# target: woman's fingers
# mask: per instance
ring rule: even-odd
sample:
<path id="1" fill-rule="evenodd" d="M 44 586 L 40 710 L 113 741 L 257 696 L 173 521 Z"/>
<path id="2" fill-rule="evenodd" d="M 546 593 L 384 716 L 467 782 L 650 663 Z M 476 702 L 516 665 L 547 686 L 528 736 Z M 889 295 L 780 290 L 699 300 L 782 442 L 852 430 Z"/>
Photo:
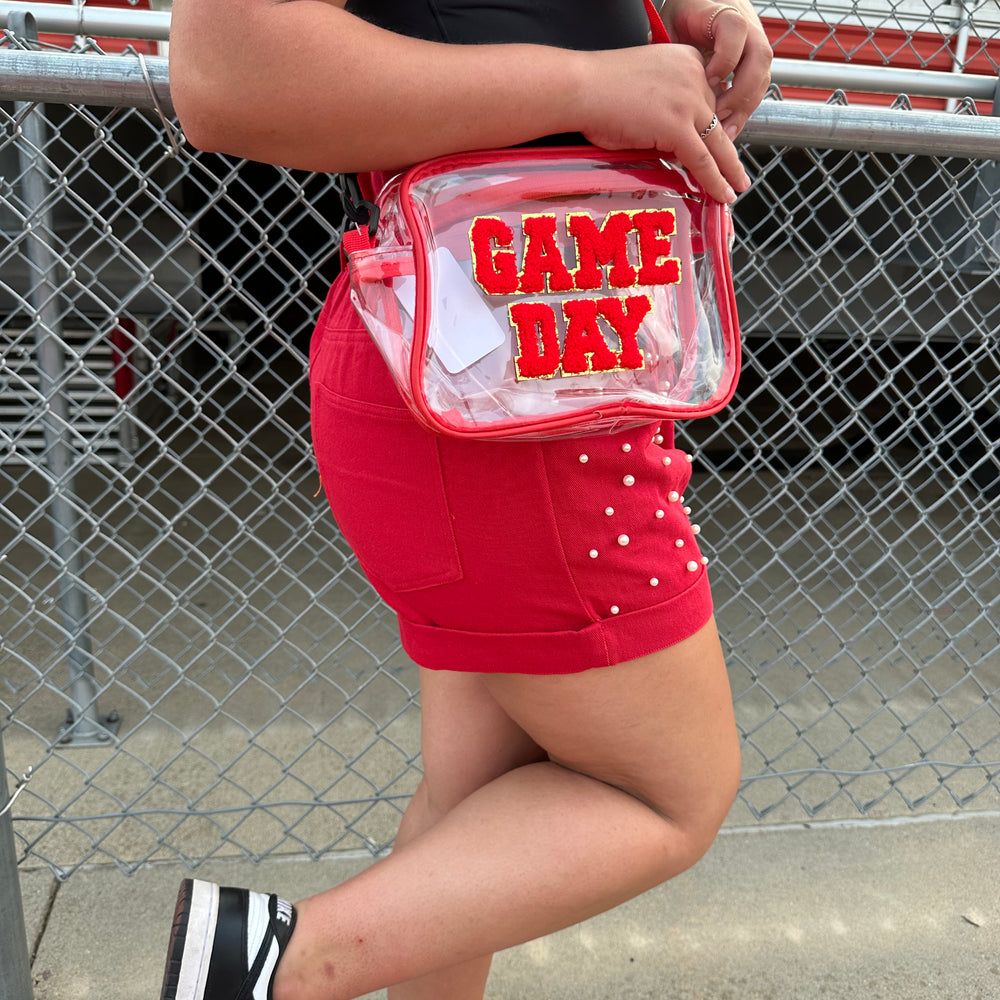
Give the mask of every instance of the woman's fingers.
<path id="1" fill-rule="evenodd" d="M 771 50 L 765 39 L 763 45 L 747 45 L 742 59 L 735 71 L 731 85 L 718 99 L 716 108 L 727 134 L 734 140 L 763 98 L 770 83 Z"/>
<path id="2" fill-rule="evenodd" d="M 707 49 L 711 54 L 705 68 L 705 73 L 710 85 L 714 89 L 733 74 L 742 58 L 749 30 L 747 20 L 736 7 L 720 5 L 711 12 L 704 28 Z"/>
<path id="3" fill-rule="evenodd" d="M 735 6 L 719 5 L 710 12 L 704 26 L 705 39 L 711 53 L 705 71 L 709 84 L 718 96 L 716 110 L 730 139 L 735 139 L 763 97 L 770 82 L 771 46 L 755 13 Z M 732 80 L 727 88 L 722 81 Z"/>
<path id="4" fill-rule="evenodd" d="M 738 152 L 732 140 L 726 133 L 720 123 L 702 141 L 709 151 L 723 176 L 737 193 L 741 193 L 750 187 L 751 182 L 740 160 Z"/>
<path id="5" fill-rule="evenodd" d="M 707 193 L 720 202 L 731 203 L 739 193 L 750 187 L 750 180 L 741 164 L 737 150 L 721 126 L 716 115 L 712 115 L 704 128 L 696 132 L 692 131 L 677 142 L 671 153 L 693 176 Z"/>

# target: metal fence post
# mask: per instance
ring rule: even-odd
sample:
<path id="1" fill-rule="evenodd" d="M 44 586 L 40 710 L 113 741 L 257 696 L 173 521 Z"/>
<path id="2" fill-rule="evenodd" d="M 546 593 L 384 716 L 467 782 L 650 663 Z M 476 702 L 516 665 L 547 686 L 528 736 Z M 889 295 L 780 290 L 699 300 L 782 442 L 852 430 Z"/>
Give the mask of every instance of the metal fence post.
<path id="1" fill-rule="evenodd" d="M 0 728 L 0 1000 L 32 1000 L 32 990 L 30 966 L 11 815 L 7 807 L 9 803 L 2 733 Z"/>
<path id="2" fill-rule="evenodd" d="M 49 516 L 54 536 L 54 549 L 59 560 L 59 603 L 68 644 L 67 658 L 70 677 L 70 711 L 58 741 L 65 745 L 102 745 L 112 740 L 117 719 L 114 713 L 104 720 L 99 716 L 88 625 L 88 602 L 83 580 L 84 565 L 71 498 L 75 492 L 69 410 L 65 392 L 66 371 L 59 302 L 59 258 L 53 247 L 52 185 L 43 156 L 36 155 L 47 145 L 45 123 L 30 102 L 15 102 L 15 112 L 21 119 L 22 142 L 17 145 L 24 201 L 31 215 L 24 245 L 36 278 L 28 293 L 35 310 L 35 336 L 39 383 L 45 404 L 41 416 L 50 486 Z M 32 14 L 15 11 L 9 15 L 10 30 L 30 46 L 38 37 Z"/>

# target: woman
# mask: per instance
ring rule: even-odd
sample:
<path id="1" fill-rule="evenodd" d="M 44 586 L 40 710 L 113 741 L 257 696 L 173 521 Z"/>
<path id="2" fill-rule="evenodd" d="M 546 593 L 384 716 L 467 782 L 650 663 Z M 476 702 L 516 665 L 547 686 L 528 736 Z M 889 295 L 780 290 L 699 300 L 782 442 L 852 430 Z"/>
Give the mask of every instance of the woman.
<path id="1" fill-rule="evenodd" d="M 389 985 L 390 1000 L 477 1000 L 483 996 L 492 953 L 588 918 L 663 882 L 693 864 L 710 847 L 739 787 L 739 750 L 728 684 L 703 562 L 680 496 L 691 472 L 668 424 L 586 439 L 497 444 L 436 438 L 413 422 L 337 281 L 318 327 L 312 350 L 313 432 L 322 478 L 335 515 L 373 584 L 398 613 L 404 646 L 420 666 L 423 778 L 405 814 L 393 853 L 358 877 L 292 906 L 276 897 L 187 879 L 181 889 L 164 982 L 163 1000 L 234 1000 L 251 995 L 279 1000 L 342 1000 Z M 370 181 L 432 155 L 578 136 L 608 149 L 657 149 L 676 158 L 720 201 L 730 202 L 750 184 L 732 144 L 767 88 L 771 49 L 748 0 L 667 0 L 663 12 L 674 45 L 647 45 L 649 21 L 639 0 L 332 0 L 175 0 L 171 46 L 172 97 L 192 144 L 298 169 L 374 173 Z M 597 552 L 595 537 L 632 539 Z"/>

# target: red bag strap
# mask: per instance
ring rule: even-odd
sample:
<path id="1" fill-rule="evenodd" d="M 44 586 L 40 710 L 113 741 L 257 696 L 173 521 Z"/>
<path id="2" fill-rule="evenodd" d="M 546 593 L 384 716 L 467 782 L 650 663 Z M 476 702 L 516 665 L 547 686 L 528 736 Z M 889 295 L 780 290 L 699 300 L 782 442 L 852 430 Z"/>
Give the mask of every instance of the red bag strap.
<path id="1" fill-rule="evenodd" d="M 670 40 L 658 10 L 652 0 L 644 0 L 646 11 L 650 22 L 651 34 L 651 40 L 655 43 L 668 43 Z"/>

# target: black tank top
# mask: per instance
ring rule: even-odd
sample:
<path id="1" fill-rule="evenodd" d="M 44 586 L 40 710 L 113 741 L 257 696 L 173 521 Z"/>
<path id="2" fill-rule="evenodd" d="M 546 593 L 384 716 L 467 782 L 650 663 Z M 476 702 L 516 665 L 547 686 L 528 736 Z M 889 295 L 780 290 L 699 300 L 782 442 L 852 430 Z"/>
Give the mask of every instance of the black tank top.
<path id="1" fill-rule="evenodd" d="M 346 10 L 380 27 L 402 34 L 427 40 L 458 44 L 515 43 L 545 44 L 580 50 L 613 49 L 646 44 L 650 24 L 642 0 L 348 0 Z"/>

